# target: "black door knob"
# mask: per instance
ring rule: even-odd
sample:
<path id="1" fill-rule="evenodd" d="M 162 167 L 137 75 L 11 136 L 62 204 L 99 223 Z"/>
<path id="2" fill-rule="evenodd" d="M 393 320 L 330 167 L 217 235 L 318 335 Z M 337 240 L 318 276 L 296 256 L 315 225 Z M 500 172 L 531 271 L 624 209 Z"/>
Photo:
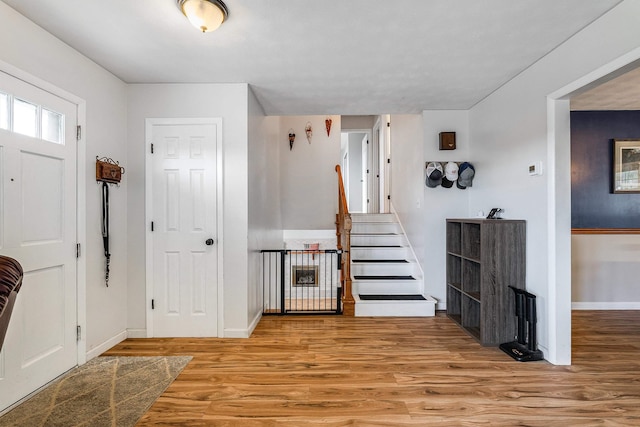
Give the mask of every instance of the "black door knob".
<path id="1" fill-rule="evenodd" d="M 211 238 L 210 238 L 205 241 L 206 246 L 207 245 L 210 246 L 214 244 L 214 240 Z"/>

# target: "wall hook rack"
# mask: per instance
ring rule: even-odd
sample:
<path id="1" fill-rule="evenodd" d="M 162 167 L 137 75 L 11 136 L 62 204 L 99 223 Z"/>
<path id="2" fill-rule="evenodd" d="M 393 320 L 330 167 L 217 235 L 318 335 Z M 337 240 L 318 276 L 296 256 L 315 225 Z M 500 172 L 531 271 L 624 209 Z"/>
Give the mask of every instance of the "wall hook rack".
<path id="1" fill-rule="evenodd" d="M 123 167 L 119 165 L 119 163 L 110 158 L 106 157 L 101 157 L 96 156 L 96 182 L 104 182 L 114 184 L 119 184 L 125 171 Z"/>
<path id="2" fill-rule="evenodd" d="M 118 185 L 121 182 L 122 176 L 125 172 L 124 168 L 120 166 L 118 162 L 110 158 L 106 157 L 100 158 L 96 155 L 96 180 L 99 184 L 102 183 L 102 234 L 105 259 L 105 286 L 109 287 L 110 265 L 110 261 L 111 255 L 109 247 L 109 184 L 114 184 Z"/>

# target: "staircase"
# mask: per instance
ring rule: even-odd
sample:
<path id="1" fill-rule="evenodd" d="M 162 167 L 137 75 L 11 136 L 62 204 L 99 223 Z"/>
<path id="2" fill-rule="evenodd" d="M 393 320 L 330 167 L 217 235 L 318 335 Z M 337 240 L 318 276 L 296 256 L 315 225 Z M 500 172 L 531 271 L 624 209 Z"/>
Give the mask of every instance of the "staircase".
<path id="1" fill-rule="evenodd" d="M 436 300 L 424 294 L 424 284 L 421 271 L 395 214 L 362 214 L 352 213 L 351 248 L 351 269 L 353 292 L 355 303 L 355 316 L 415 316 L 426 317 L 435 315 Z"/>

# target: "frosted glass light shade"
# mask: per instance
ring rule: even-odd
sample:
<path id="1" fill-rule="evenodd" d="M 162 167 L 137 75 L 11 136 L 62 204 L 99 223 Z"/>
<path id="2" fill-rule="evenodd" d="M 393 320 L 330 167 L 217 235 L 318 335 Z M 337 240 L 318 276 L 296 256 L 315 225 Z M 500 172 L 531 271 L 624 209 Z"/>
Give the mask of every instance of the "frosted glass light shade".
<path id="1" fill-rule="evenodd" d="M 182 11 L 193 26 L 204 32 L 208 32 L 216 30 L 228 16 L 228 11 L 225 4 L 221 1 L 217 0 L 178 0 L 178 4 Z"/>

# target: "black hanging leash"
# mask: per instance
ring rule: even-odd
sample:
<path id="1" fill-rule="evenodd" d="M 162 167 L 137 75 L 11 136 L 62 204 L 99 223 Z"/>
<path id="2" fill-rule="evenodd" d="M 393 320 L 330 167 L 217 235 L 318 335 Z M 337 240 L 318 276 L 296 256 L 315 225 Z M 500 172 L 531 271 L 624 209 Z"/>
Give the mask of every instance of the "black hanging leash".
<path id="1" fill-rule="evenodd" d="M 106 259 L 105 270 L 105 284 L 108 288 L 109 284 L 110 261 L 109 242 L 109 190 L 108 183 L 103 181 L 102 186 L 102 231 L 104 251 Z"/>

